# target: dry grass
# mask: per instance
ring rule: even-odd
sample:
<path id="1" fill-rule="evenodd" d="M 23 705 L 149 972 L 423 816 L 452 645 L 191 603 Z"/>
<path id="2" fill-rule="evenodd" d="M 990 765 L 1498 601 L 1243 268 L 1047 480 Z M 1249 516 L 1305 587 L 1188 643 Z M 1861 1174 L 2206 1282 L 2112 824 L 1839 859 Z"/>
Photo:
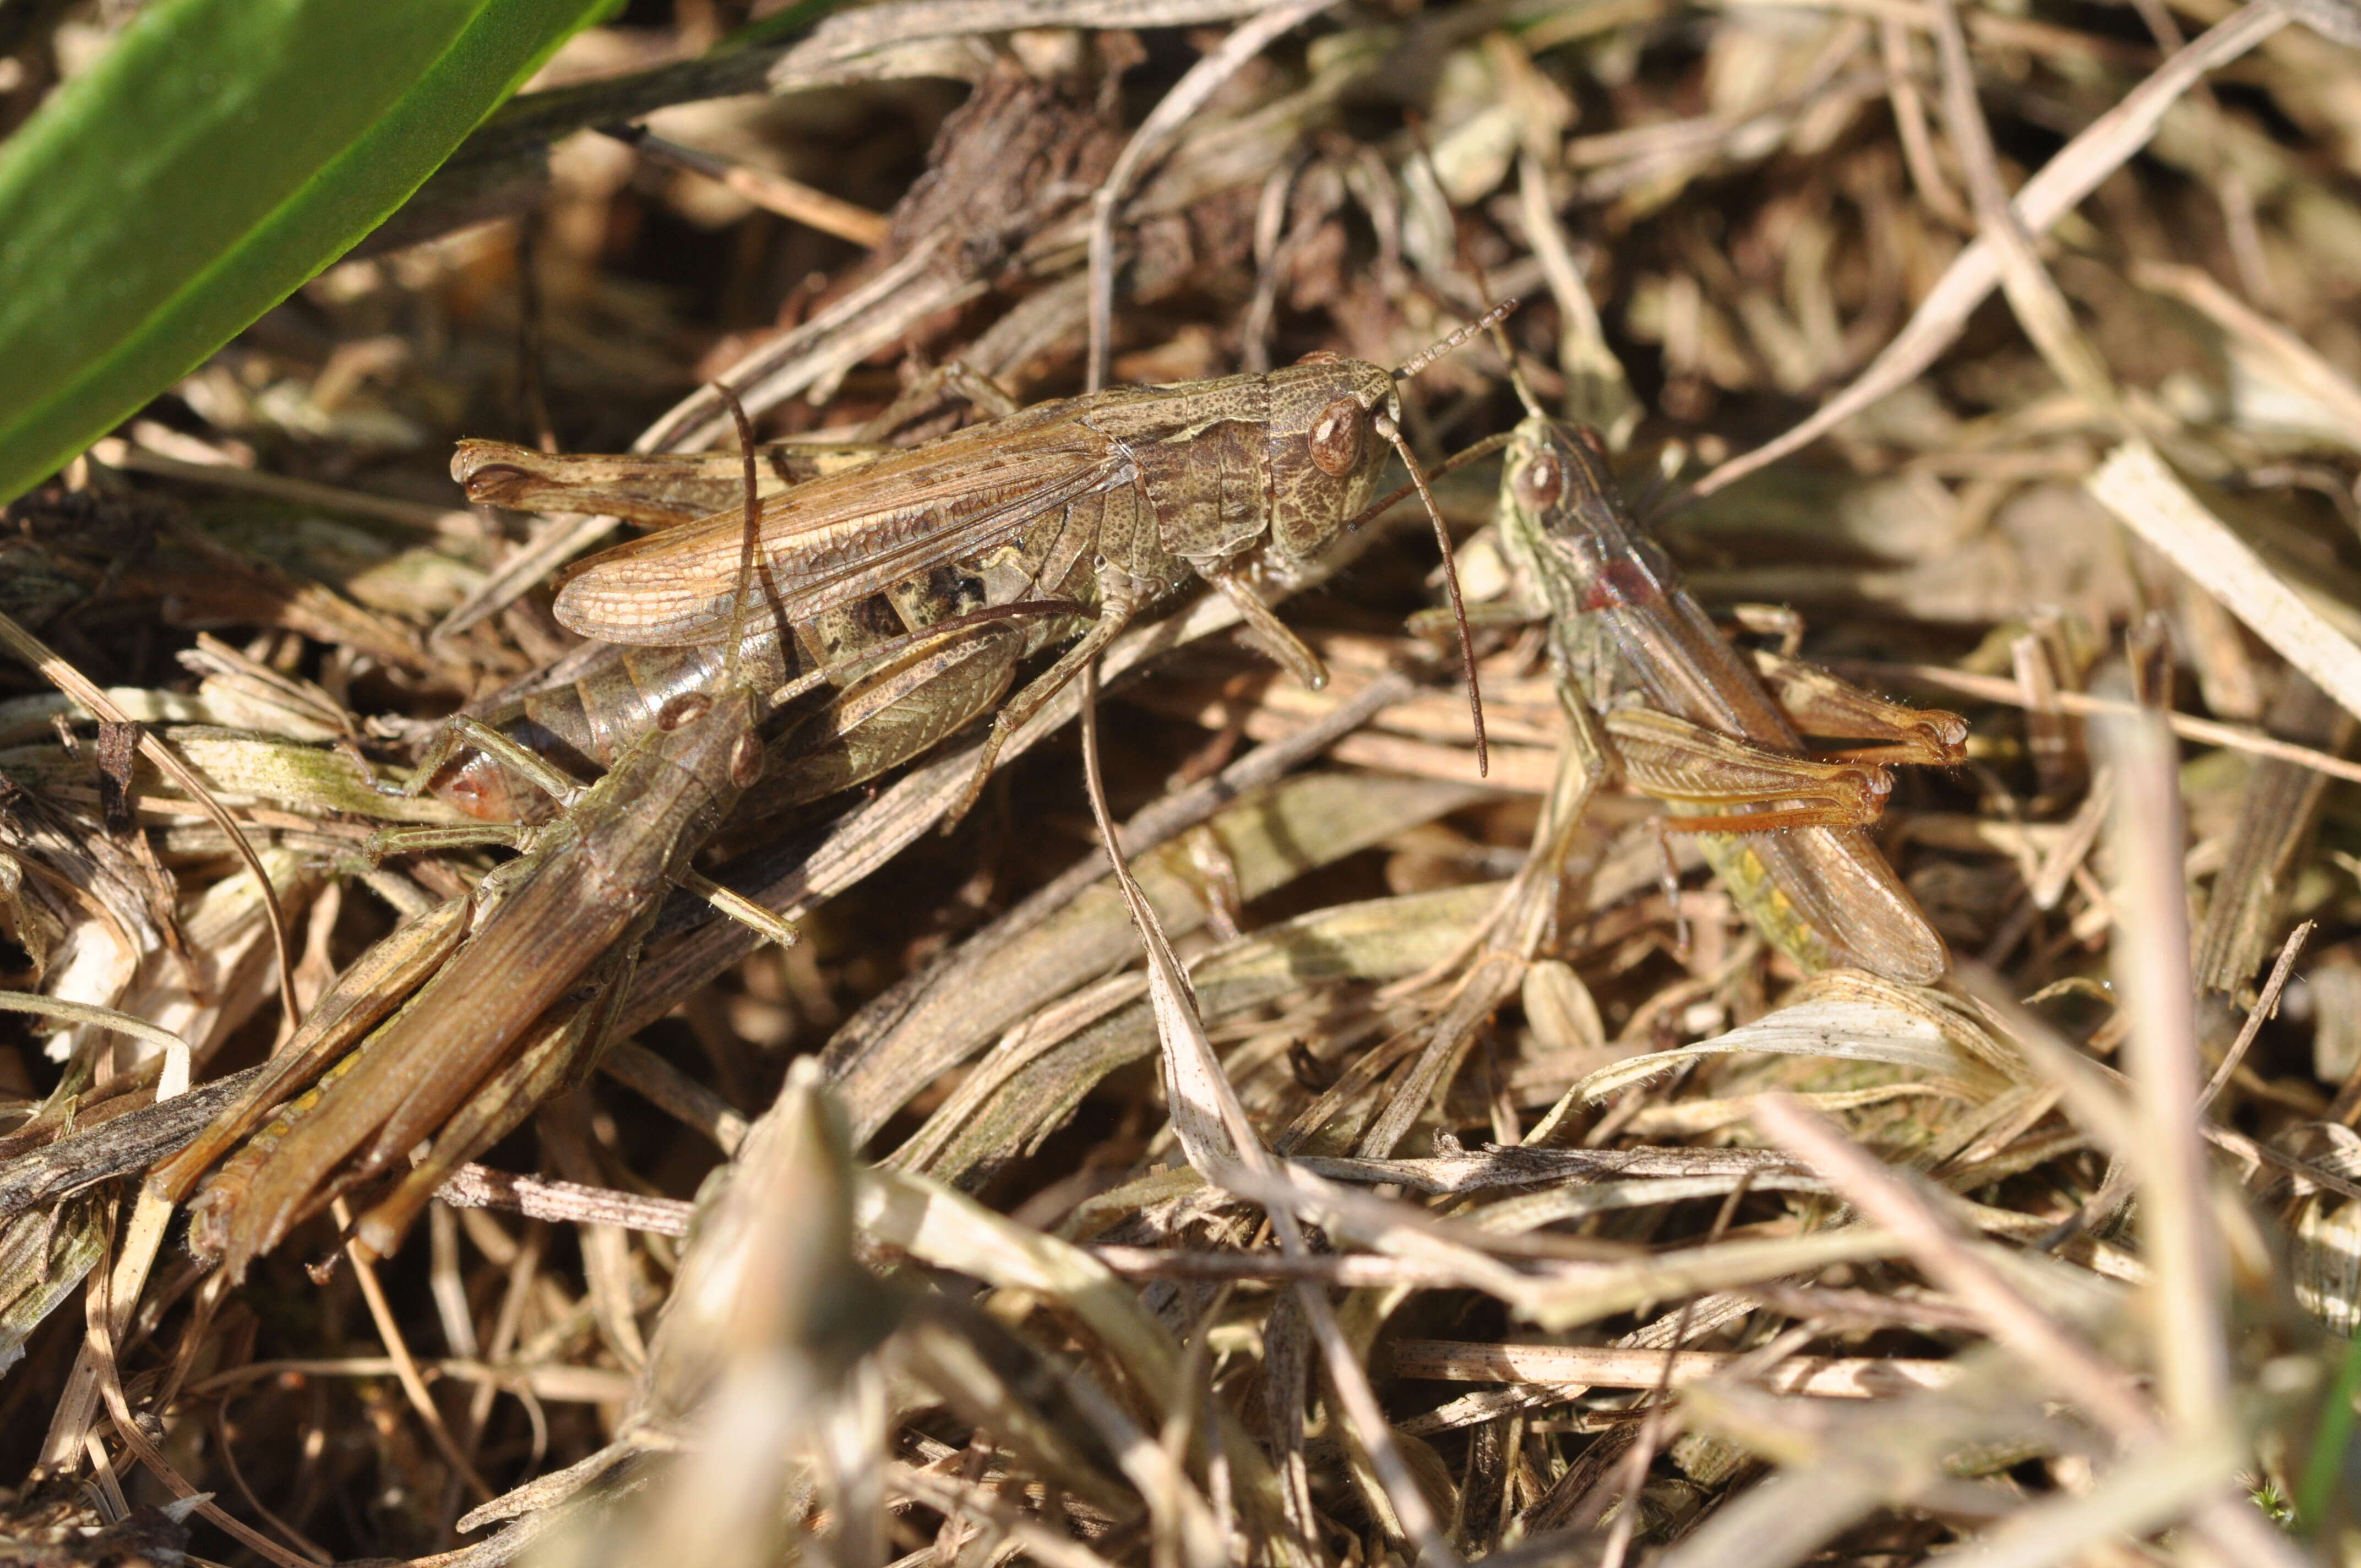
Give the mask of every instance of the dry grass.
<path id="1" fill-rule="evenodd" d="M 399 247 L 340 264 L 7 517 L 0 594 L 15 652 L 0 686 L 0 1560 L 759 1563 L 801 1554 L 844 1568 L 1448 1563 L 1708 1565 L 2361 1562 L 2352 1429 L 2361 1288 L 2361 839 L 2346 760 L 2361 673 L 2361 16 L 2342 0 L 1960 5 L 1949 0 L 1327 6 L 1216 0 L 887 0 L 789 44 L 706 55 L 745 5 L 680 0 L 580 39 L 394 224 Z M 1316 693 L 1272 672 L 1216 597 L 1126 638 L 1094 724 L 1130 869 L 1108 874 L 1070 700 L 1025 731 L 972 817 L 931 831 L 966 779 L 961 743 L 841 799 L 725 832 L 704 864 L 804 928 L 779 949 L 678 897 L 652 930 L 598 1068 L 465 1169 L 392 1257 L 337 1252 L 341 1203 L 231 1283 L 183 1252 L 181 1221 L 137 1175 L 191 1139 L 371 944 L 504 858 L 468 848 L 366 861 L 371 830 L 453 814 L 372 791 L 446 715 L 566 652 L 546 582 L 615 523 L 467 510 L 444 471 L 462 435 L 594 452 L 729 445 L 728 384 L 772 437 L 845 438 L 951 357 L 1029 402 L 1109 383 L 1212 378 L 1327 349 L 1392 366 L 1512 293 L 1505 340 L 1549 411 L 1603 429 L 1630 492 L 1706 604 L 1800 611 L 1804 656 L 1899 699 L 1959 707 L 1973 727 L 1962 766 L 1903 773 L 1878 839 L 1956 959 L 1938 986 L 1796 968 L 1648 801 L 1604 778 L 1493 521 L 1499 462 L 1436 484 L 1477 625 L 1490 767 L 1481 777 L 1451 657 L 1404 626 L 1443 594 L 1414 506 L 1357 533 L 1282 612 L 1333 672 Z M 1429 464 L 1519 420 L 1498 345 L 1478 341 L 1401 385 L 1407 436 Z M 641 115 L 636 144 L 573 127 Z"/>

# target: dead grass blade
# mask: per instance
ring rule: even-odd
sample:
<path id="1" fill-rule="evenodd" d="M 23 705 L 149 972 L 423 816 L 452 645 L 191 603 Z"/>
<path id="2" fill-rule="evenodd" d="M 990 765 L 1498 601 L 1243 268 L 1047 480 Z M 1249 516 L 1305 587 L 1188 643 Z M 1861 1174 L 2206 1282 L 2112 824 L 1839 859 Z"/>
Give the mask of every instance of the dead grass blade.
<path id="1" fill-rule="evenodd" d="M 2146 442 L 2120 445 L 2088 482 L 2091 492 L 2147 542 L 2155 547 L 2351 713 L 2361 714 L 2361 650 L 2275 573 L 2185 486 Z"/>
<path id="2" fill-rule="evenodd" d="M 1094 666 L 1084 674 L 1081 695 L 1087 787 L 1112 866 L 1148 955 L 1149 992 L 1163 1048 L 1160 1057 L 1175 1133 L 1192 1167 L 1216 1185 L 1228 1185 L 1243 1175 L 1266 1176 L 1271 1161 L 1205 1035 L 1189 982 L 1166 940 L 1153 910 L 1125 863 L 1100 777 L 1094 718 L 1099 674 Z M 1294 1292 L 1335 1392 L 1353 1425 L 1356 1438 L 1378 1473 L 1397 1521 L 1429 1568 L 1447 1568 L 1458 1560 L 1440 1533 L 1439 1522 L 1409 1471 L 1373 1391 L 1323 1291 L 1307 1283 Z M 1305 1249 L 1292 1208 L 1282 1201 L 1274 1213 L 1274 1230 L 1283 1251 L 1292 1255 Z"/>
<path id="3" fill-rule="evenodd" d="M 1246 20 L 1194 64 L 1136 130 L 1093 197 L 1089 246 L 1090 305 L 1084 390 L 1098 391 L 1106 382 L 1115 287 L 1114 226 L 1117 211 L 1141 171 L 1219 89 L 1276 38 L 1330 7 L 1335 0 L 1283 0 Z"/>
<path id="4" fill-rule="evenodd" d="M 283 915 L 269 875 L 234 819 L 181 759 L 153 735 L 141 730 L 137 750 L 190 794 L 225 835 L 255 883 L 270 934 L 278 973 L 284 1031 L 291 1031 L 301 1021 L 293 981 L 293 961 Z M 114 724 L 129 722 L 100 689 L 11 618 L 0 613 L 0 638 L 18 657 L 96 717 Z"/>
<path id="5" fill-rule="evenodd" d="M 2022 188 L 2012 203 L 2018 223 L 2030 234 L 2045 234 L 2153 137 L 2166 111 L 2202 78 L 2251 50 L 2297 16 L 2277 0 L 2254 0 L 2178 51 L 2113 109 L 2074 137 Z M 1870 368 L 1809 418 L 1770 443 L 1719 466 L 1697 483 L 1697 494 L 1708 494 L 1803 448 L 1919 376 L 1957 337 L 1976 308 L 2004 278 L 2000 249 L 1986 236 L 1962 251 Z"/>

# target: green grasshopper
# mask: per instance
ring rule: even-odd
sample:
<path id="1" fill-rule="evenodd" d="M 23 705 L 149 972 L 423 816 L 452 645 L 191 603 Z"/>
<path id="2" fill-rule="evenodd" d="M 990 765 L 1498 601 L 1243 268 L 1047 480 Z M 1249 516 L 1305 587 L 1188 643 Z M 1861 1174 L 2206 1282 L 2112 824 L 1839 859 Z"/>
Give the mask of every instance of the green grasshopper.
<path id="1" fill-rule="evenodd" d="M 576 510 L 610 509 L 659 527 L 572 569 L 555 598 L 559 621 L 609 645 L 476 717 L 527 744 L 607 763 L 664 703 L 710 683 L 732 649 L 785 699 L 817 699 L 772 745 L 774 762 L 757 804 L 766 809 L 818 798 L 898 765 L 989 712 L 994 725 L 967 798 L 982 786 L 1001 742 L 1102 652 L 1137 613 L 1202 577 L 1237 605 L 1252 641 L 1308 685 L 1325 680 L 1320 661 L 1269 609 L 1256 587 L 1320 555 L 1368 504 L 1390 447 L 1421 477 L 1400 433 L 1399 383 L 1506 313 L 1513 301 L 1394 369 L 1320 353 L 1281 370 L 1165 386 L 1118 388 L 1015 411 L 907 450 L 776 453 L 758 522 L 763 600 L 742 641 L 724 636 L 742 606 L 730 581 L 739 524 L 713 504 L 718 457 L 553 457 L 472 442 L 454 468 L 473 499 Z M 445 798 L 489 820 L 520 820 L 531 814 L 490 756 L 448 730 L 420 762 Z M 1021 663 L 1064 643 L 1060 656 L 1011 695 Z"/>
<path id="2" fill-rule="evenodd" d="M 1967 726 L 1957 715 L 1891 706 L 1808 665 L 1760 653 L 1752 663 L 1720 634 L 1621 501 L 1598 436 L 1562 426 L 1536 411 L 1518 425 L 1508 445 L 1496 523 L 1506 552 L 1539 591 L 1551 621 L 1553 653 L 1570 698 L 1588 704 L 1629 783 L 1674 807 L 1664 828 L 1699 835 L 1699 846 L 1740 907 L 1770 941 L 1808 970 L 1851 965 L 1904 981 L 1932 982 L 1948 968 L 1946 947 L 1863 828 L 1878 818 L 1893 786 L 1886 764 L 1956 765 L 1963 757 Z M 1815 757 L 1801 734 L 1876 742 Z"/>

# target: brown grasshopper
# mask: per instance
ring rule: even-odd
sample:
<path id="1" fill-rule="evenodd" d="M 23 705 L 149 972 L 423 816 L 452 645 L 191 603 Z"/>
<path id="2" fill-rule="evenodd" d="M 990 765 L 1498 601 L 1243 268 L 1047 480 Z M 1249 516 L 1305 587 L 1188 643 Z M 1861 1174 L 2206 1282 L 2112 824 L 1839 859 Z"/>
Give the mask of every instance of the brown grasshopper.
<path id="1" fill-rule="evenodd" d="M 413 997 L 298 1102 L 269 1122 L 195 1199 L 190 1245 L 236 1274 L 334 1195 L 393 1168 L 429 1135 L 433 1152 L 358 1222 L 355 1239 L 367 1254 L 389 1254 L 439 1183 L 588 1064 L 601 1043 L 643 937 L 672 884 L 689 886 L 775 940 L 793 941 L 793 930 L 689 870 L 689 860 L 717 830 L 762 768 L 761 701 L 741 662 L 730 659 L 716 689 L 681 696 L 587 789 L 479 725 L 460 731 L 557 795 L 566 809 L 540 828 L 392 830 L 372 839 L 372 852 L 495 839 L 520 844 L 526 852 L 493 873 L 469 931 L 466 899 L 416 918 L 346 972 L 264 1078 L 197 1143 L 149 1176 L 151 1190 L 177 1201 L 230 1143 L 264 1122 L 273 1104 L 389 1011 L 404 988 L 431 973 Z M 751 438 L 744 456 L 744 524 L 737 606 L 751 607 L 757 488 Z"/>
<path id="2" fill-rule="evenodd" d="M 1700 849 L 1763 935 L 1809 970 L 1847 964 L 1921 984 L 1940 977 L 1949 963 L 1944 945 L 1863 828 L 1881 814 L 1892 785 L 1885 763 L 1955 764 L 1963 759 L 1967 725 L 1958 715 L 1894 707 L 1807 665 L 1762 653 L 1751 662 L 1724 638 L 1677 579 L 1669 560 L 1624 508 L 1597 436 L 1567 430 L 1535 411 L 1510 438 L 1497 522 L 1503 547 L 1543 597 L 1568 703 L 1585 702 L 1598 714 L 1609 749 L 1631 784 L 1675 807 L 1664 827 L 1699 835 Z M 1877 742 L 1815 757 L 1799 733 Z"/>
<path id="3" fill-rule="evenodd" d="M 741 655 L 788 699 L 828 689 L 823 706 L 773 745 L 776 763 L 760 798 L 766 808 L 818 798 L 908 760 L 990 711 L 994 722 L 967 799 L 983 784 L 1000 743 L 1104 650 L 1137 612 L 1202 576 L 1238 606 L 1252 641 L 1308 685 L 1324 682 L 1321 663 L 1254 591 L 1259 578 L 1317 556 L 1368 504 L 1390 445 L 1423 481 L 1401 437 L 1396 385 L 1504 315 L 1513 301 L 1392 370 L 1322 353 L 1281 370 L 1165 386 L 1118 388 L 1037 406 L 776 489 L 761 502 L 762 618 Z M 619 510 L 669 526 L 582 563 L 564 579 L 555 608 L 564 625 L 623 650 L 586 653 L 555 681 L 480 717 L 495 726 L 601 761 L 625 744 L 656 706 L 707 683 L 726 655 L 719 641 L 741 608 L 727 568 L 735 547 L 735 521 L 719 513 L 688 522 L 680 514 L 712 496 L 697 488 L 705 458 L 555 459 L 471 443 L 454 467 L 475 499 Z M 448 733 L 421 762 L 447 799 L 487 817 L 512 815 L 514 796 L 482 753 L 453 762 L 459 738 Z M 1071 641 L 1050 667 L 1007 696 L 1021 662 Z M 772 469 L 785 482 L 821 459 L 779 457 Z M 557 464 L 583 462 L 584 488 L 569 488 Z M 851 462 L 858 449 L 832 449 L 828 460 Z"/>

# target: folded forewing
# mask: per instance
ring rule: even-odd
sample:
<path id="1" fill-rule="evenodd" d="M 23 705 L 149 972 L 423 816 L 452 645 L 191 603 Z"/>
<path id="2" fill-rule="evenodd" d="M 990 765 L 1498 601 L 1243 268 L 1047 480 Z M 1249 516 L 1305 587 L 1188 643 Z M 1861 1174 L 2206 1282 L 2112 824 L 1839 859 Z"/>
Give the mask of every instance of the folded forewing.
<path id="1" fill-rule="evenodd" d="M 1795 916 L 1812 927 L 1832 950 L 1831 960 L 1906 981 L 1931 984 L 1948 967 L 1945 947 L 1876 846 L 1858 828 L 1807 828 L 1780 832 L 1737 836 L 1737 841 L 1758 857 Z"/>
<path id="2" fill-rule="evenodd" d="M 1125 449 L 1084 432 L 990 441 L 957 437 L 802 485 L 761 503 L 758 590 L 763 614 L 797 620 L 859 599 L 935 565 L 988 549 L 1049 512 L 1093 492 L 1129 481 L 1134 468 Z M 562 586 L 555 606 L 558 620 L 577 632 L 611 641 L 664 645 L 692 644 L 722 636 L 731 614 L 744 515 L 735 509 L 609 550 L 579 566 Z"/>

